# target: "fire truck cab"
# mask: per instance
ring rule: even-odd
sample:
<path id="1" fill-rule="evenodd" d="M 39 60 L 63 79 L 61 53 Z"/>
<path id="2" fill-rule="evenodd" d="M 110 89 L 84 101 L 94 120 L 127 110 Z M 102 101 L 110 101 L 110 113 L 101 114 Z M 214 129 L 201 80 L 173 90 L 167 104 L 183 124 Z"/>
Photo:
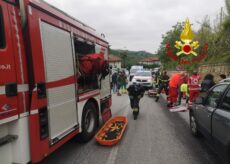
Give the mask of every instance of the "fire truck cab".
<path id="1" fill-rule="evenodd" d="M 83 141 L 88 141 L 93 137 L 100 122 L 105 121 L 111 117 L 111 96 L 109 75 L 102 76 L 101 74 L 97 73 L 86 75 L 81 71 L 81 58 L 88 54 L 101 54 L 106 62 L 107 61 L 109 44 L 102 36 L 96 34 L 95 30 L 83 23 L 47 3 L 42 0 L 0 0 L 0 108 L 0 162 L 5 164 L 16 163 L 22 164 L 30 162 L 35 163 L 39 162 L 69 140 L 78 134 Z"/>

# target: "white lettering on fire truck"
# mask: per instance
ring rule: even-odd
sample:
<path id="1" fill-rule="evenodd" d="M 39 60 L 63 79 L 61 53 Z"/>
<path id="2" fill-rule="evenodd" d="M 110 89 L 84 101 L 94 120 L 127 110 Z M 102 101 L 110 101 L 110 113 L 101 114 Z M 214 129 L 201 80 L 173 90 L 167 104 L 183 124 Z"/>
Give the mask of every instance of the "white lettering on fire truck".
<path id="1" fill-rule="evenodd" d="M 11 65 L 9 64 L 4 64 L 0 65 L 0 70 L 11 70 Z"/>

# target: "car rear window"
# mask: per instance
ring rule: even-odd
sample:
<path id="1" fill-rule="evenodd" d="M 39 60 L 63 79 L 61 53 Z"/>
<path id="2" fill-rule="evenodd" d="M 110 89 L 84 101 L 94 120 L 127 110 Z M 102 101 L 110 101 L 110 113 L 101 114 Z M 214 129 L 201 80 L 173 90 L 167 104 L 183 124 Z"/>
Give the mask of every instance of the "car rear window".
<path id="1" fill-rule="evenodd" d="M 4 25 L 3 16 L 2 9 L 0 6 L 0 48 L 4 48 L 5 46 L 5 36 L 4 29 Z"/>

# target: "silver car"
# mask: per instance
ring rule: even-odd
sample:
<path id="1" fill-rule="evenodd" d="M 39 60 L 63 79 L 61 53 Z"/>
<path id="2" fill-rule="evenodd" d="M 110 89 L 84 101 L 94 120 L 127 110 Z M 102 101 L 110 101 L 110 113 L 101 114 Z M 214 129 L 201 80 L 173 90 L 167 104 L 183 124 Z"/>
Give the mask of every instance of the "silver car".
<path id="1" fill-rule="evenodd" d="M 144 87 L 150 89 L 148 88 L 152 88 L 153 84 L 153 80 L 151 71 L 140 71 L 136 72 L 136 73 L 132 79 L 132 84 L 140 84 Z"/>

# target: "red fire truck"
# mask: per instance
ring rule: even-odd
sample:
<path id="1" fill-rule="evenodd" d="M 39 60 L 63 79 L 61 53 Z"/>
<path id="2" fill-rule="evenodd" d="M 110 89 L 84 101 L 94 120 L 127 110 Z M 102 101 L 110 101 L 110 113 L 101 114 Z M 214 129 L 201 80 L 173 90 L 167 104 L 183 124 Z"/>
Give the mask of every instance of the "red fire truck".
<path id="1" fill-rule="evenodd" d="M 96 129 L 101 122 L 106 120 L 111 117 L 111 99 L 109 75 L 103 76 L 99 73 L 84 74 L 82 71 L 82 58 L 89 54 L 101 54 L 106 61 L 108 58 L 108 43 L 103 36 L 96 34 L 95 30 L 83 23 L 41 0 L 0 0 L 0 163 L 4 164 L 13 163 L 37 163 L 47 156 L 73 137 L 77 135 L 84 141 L 88 141 L 94 136 Z"/>

